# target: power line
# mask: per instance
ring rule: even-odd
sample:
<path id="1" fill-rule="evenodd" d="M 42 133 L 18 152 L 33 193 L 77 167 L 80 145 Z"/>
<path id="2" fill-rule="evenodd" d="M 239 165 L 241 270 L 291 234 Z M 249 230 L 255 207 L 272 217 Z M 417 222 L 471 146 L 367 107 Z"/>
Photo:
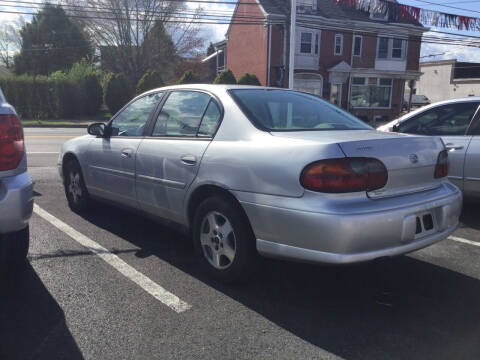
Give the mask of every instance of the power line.
<path id="1" fill-rule="evenodd" d="M 480 13 L 480 11 L 478 11 L 470 9 L 463 8 L 455 6 L 442 4 L 433 2 L 426 0 L 413 0 L 415 1 L 429 4 L 430 5 L 441 6 L 447 8 L 448 8 L 465 11 L 470 12 Z"/>

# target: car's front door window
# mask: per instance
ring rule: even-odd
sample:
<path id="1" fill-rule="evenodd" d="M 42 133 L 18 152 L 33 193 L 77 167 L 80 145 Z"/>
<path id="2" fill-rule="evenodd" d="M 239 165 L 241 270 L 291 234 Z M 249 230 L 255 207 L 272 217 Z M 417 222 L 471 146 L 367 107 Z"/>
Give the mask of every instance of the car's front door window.
<path id="1" fill-rule="evenodd" d="M 471 120 L 478 106 L 478 103 L 472 102 L 468 102 L 464 103 L 459 103 L 440 106 L 426 111 L 410 119 L 399 125 L 399 131 L 405 133 L 423 135 L 437 135 L 442 136 L 465 135 Z"/>
<path id="2" fill-rule="evenodd" d="M 158 92 L 152 94 L 146 95 L 136 100 L 130 104 L 124 109 L 112 120 L 111 127 L 111 136 L 137 137 L 143 135 L 143 131 L 151 113 L 162 96 L 162 92 Z"/>

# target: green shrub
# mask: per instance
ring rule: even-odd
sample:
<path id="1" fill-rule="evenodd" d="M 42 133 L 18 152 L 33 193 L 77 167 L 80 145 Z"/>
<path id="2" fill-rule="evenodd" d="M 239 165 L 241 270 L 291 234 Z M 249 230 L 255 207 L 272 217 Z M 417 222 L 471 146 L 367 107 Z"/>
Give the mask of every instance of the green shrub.
<path id="1" fill-rule="evenodd" d="M 236 78 L 231 70 L 227 70 L 217 75 L 216 79 L 215 77 L 214 84 L 237 84 Z"/>
<path id="2" fill-rule="evenodd" d="M 104 101 L 107 106 L 113 115 L 119 110 L 129 101 L 131 97 L 129 84 L 127 79 L 123 73 L 119 73 L 111 76 L 105 83 L 104 94 Z"/>
<path id="3" fill-rule="evenodd" d="M 138 82 L 136 88 L 136 93 L 137 95 L 152 89 L 158 88 L 164 86 L 164 83 L 160 73 L 154 70 L 148 70 L 142 77 Z"/>
<path id="4" fill-rule="evenodd" d="M 69 80 L 75 83 L 78 87 L 76 106 L 76 113 L 80 115 L 92 115 L 98 113 L 103 101 L 103 90 L 99 80 L 100 74 L 98 70 L 94 69 L 92 62 L 84 58 L 82 61 L 75 63 L 66 75 Z"/>
<path id="5" fill-rule="evenodd" d="M 261 84 L 259 80 L 255 74 L 246 73 L 240 77 L 238 81 L 238 84 L 241 85 L 252 85 L 261 86 Z"/>
<path id="6" fill-rule="evenodd" d="M 201 83 L 200 76 L 190 70 L 186 70 L 188 71 L 185 71 L 181 78 L 177 81 L 177 84 L 192 84 Z"/>

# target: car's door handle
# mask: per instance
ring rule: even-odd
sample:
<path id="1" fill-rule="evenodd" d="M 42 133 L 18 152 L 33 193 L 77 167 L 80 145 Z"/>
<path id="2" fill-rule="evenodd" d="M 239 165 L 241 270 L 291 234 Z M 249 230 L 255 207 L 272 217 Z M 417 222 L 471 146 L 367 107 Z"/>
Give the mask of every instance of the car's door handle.
<path id="1" fill-rule="evenodd" d="M 127 149 L 122 149 L 121 152 L 121 156 L 124 157 L 130 157 L 132 156 L 133 150 L 132 149 L 126 148 Z"/>
<path id="2" fill-rule="evenodd" d="M 456 146 L 456 145 L 452 143 L 449 143 L 445 144 L 445 146 L 448 151 L 456 150 L 460 150 L 464 148 L 464 146 Z"/>
<path id="3" fill-rule="evenodd" d="M 183 164 L 193 166 L 191 165 L 195 165 L 197 161 L 196 157 L 193 155 L 185 155 L 181 157 L 181 160 Z"/>

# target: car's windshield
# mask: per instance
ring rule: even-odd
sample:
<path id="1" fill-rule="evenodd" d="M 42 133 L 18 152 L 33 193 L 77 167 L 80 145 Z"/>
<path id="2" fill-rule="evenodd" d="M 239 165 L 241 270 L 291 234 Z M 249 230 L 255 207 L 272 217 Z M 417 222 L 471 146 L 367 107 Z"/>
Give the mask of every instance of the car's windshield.
<path id="1" fill-rule="evenodd" d="M 257 126 L 265 130 L 272 131 L 295 131 L 318 130 L 360 130 L 371 129 L 371 127 L 339 108 L 329 103 L 314 96 L 300 92 L 287 90 L 265 89 L 233 89 L 229 92 L 249 119 Z"/>

